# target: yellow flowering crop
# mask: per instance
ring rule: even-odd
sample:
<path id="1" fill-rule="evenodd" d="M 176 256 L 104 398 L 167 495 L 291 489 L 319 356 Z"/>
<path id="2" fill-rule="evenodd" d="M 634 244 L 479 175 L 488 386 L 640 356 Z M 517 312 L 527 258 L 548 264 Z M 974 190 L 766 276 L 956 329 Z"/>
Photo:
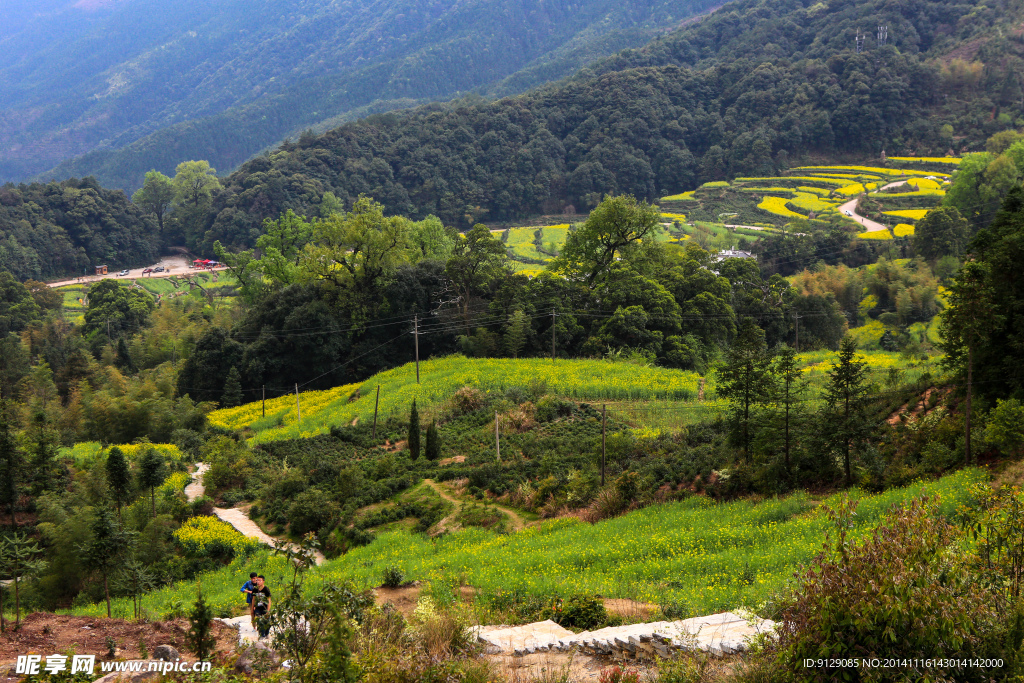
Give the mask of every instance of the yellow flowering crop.
<path id="1" fill-rule="evenodd" d="M 178 529 L 173 532 L 173 536 L 189 554 L 197 556 L 222 553 L 228 549 L 238 554 L 243 554 L 260 547 L 259 541 L 242 535 L 230 525 L 212 516 L 189 517 Z"/>
<path id="2" fill-rule="evenodd" d="M 805 218 L 804 215 L 791 210 L 787 206 L 788 199 L 784 198 L 772 196 L 767 196 L 758 204 L 758 208 L 772 214 L 790 218 Z"/>
<path id="3" fill-rule="evenodd" d="M 835 202 L 824 201 L 816 194 L 805 192 L 796 192 L 794 198 L 789 200 L 788 204 L 804 210 L 819 213 L 825 212 L 834 209 L 838 204 Z"/>
<path id="4" fill-rule="evenodd" d="M 867 239 L 887 240 L 892 239 L 892 234 L 887 230 L 880 230 L 878 231 L 862 232 L 857 235 L 858 238 Z"/>
<path id="5" fill-rule="evenodd" d="M 928 209 L 910 209 L 906 210 L 896 210 L 883 212 L 887 215 L 914 220 L 920 220 L 928 213 Z"/>
<path id="6" fill-rule="evenodd" d="M 894 161 L 898 161 L 912 163 L 941 163 L 955 165 L 959 165 L 961 161 L 961 158 L 949 157 L 888 157 L 889 160 Z"/>
<path id="7" fill-rule="evenodd" d="M 865 186 L 857 182 L 856 184 L 848 185 L 838 188 L 835 192 L 844 196 L 851 196 L 860 194 L 865 192 Z"/>
<path id="8" fill-rule="evenodd" d="M 915 187 L 918 190 L 936 190 L 940 189 L 940 185 L 937 181 L 927 178 L 911 178 L 906 181 L 908 185 Z"/>
<path id="9" fill-rule="evenodd" d="M 695 200 L 695 191 L 688 191 L 680 194 L 672 195 L 661 198 L 661 201 L 686 201 Z"/>
<path id="10" fill-rule="evenodd" d="M 896 225 L 894 229 L 894 233 L 896 237 L 905 237 L 914 235 L 915 230 L 915 226 L 909 224 L 901 223 Z"/>

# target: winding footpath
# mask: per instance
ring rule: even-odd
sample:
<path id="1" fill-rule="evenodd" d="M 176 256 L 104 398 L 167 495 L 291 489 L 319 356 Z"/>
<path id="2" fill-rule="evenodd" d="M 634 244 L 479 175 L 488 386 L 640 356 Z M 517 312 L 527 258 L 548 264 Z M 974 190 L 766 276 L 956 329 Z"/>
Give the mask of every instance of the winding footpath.
<path id="1" fill-rule="evenodd" d="M 279 540 L 265 533 L 248 515 L 246 511 L 238 508 L 222 508 L 214 507 L 213 511 L 218 518 L 232 526 L 245 536 L 255 539 L 266 545 L 273 547 Z M 192 482 L 186 486 L 185 493 L 187 500 L 191 502 L 203 496 L 205 491 L 202 478 L 209 468 L 208 464 L 199 462 L 193 475 Z M 318 551 L 315 554 L 316 565 L 322 564 L 326 559 L 322 553 Z"/>
<path id="2" fill-rule="evenodd" d="M 430 487 L 443 499 L 448 502 L 453 504 L 456 508 L 455 512 L 445 518 L 438 523 L 440 527 L 446 527 L 446 523 L 458 513 L 459 508 L 466 503 L 452 496 L 443 486 L 429 478 L 422 481 Z M 522 517 L 513 511 L 503 507 L 490 503 L 490 505 L 508 517 L 514 531 L 519 531 L 525 528 L 526 525 Z"/>

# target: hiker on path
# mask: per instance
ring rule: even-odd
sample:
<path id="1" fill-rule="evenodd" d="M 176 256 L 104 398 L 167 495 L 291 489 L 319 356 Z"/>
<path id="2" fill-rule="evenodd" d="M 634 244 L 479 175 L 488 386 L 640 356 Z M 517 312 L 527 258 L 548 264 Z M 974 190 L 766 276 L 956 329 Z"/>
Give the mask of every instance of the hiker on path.
<path id="1" fill-rule="evenodd" d="M 257 572 L 251 572 L 249 576 L 249 580 L 243 585 L 240 591 L 246 594 L 246 600 L 251 612 L 252 597 L 252 593 L 256 586 L 255 583 L 257 576 Z"/>
<path id="2" fill-rule="evenodd" d="M 250 607 L 252 627 L 257 628 L 260 638 L 265 638 L 269 632 L 269 623 L 266 618 L 269 613 L 271 606 L 271 591 L 266 587 L 264 576 L 260 575 L 256 577 L 255 589 L 252 592 L 252 601 Z"/>

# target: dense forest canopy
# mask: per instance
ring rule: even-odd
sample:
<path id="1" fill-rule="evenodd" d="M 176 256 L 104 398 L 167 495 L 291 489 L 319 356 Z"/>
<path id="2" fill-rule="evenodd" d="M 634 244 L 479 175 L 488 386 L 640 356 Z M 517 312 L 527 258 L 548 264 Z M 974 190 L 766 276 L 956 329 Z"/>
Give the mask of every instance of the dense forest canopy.
<path id="1" fill-rule="evenodd" d="M 43 9 L 30 21 L 13 7 L 14 29 L 0 39 L 6 61 L 0 67 L 0 181 L 94 175 L 105 185 L 133 191 L 152 168 L 168 173 L 188 158 L 204 158 L 226 171 L 268 147 L 309 127 L 326 128 L 367 113 L 406 107 L 475 90 L 515 93 L 569 74 L 597 58 L 646 43 L 655 34 L 715 5 L 711 0 L 652 0 L 559 2 L 399 0 L 395 2 L 303 0 L 281 2 L 134 0 Z"/>
<path id="2" fill-rule="evenodd" d="M 371 116 L 318 136 L 310 134 L 267 155 L 249 161 L 227 179 L 203 221 L 191 231 L 205 250 L 216 240 L 235 248 L 252 244 L 262 222 L 288 209 L 315 216 L 327 191 L 349 206 L 359 194 L 371 194 L 393 212 L 420 218 L 432 213 L 463 230 L 480 220 L 505 221 L 538 213 L 584 212 L 595 206 L 605 192 L 631 193 L 648 199 L 694 187 L 697 183 L 745 175 L 767 175 L 809 156 L 830 155 L 877 158 L 882 154 L 941 154 L 976 149 L 990 135 L 1021 120 L 1021 44 L 1015 35 L 997 36 L 1002 14 L 985 4 L 930 2 L 904 4 L 897 9 L 881 2 L 806 6 L 787 2 L 740 2 L 641 50 L 626 52 L 559 85 L 491 103 L 464 101 L 421 108 L 408 113 Z M 888 42 L 870 41 L 858 55 L 853 41 L 858 26 L 889 25 Z M 970 60 L 945 58 L 946 52 L 970 38 Z"/>
<path id="3" fill-rule="evenodd" d="M 92 178 L 15 186 L 10 184 L 0 187 L 0 270 L 8 270 L 20 279 L 50 279 L 60 276 L 88 274 L 93 266 L 130 267 L 152 263 L 159 252 L 160 237 L 156 230 L 156 221 L 130 202 L 122 191 L 103 189 Z"/>

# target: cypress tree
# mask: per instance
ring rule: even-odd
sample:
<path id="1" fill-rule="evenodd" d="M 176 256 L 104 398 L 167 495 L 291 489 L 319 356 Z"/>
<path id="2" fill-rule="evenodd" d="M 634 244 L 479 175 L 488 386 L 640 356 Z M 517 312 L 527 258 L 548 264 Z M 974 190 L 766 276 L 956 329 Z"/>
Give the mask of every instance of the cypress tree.
<path id="1" fill-rule="evenodd" d="M 139 461 L 139 482 L 142 487 L 151 489 L 151 497 L 152 513 L 155 518 L 155 488 L 161 485 L 166 477 L 166 470 L 164 460 L 156 450 L 151 448 L 147 448 Z"/>
<path id="2" fill-rule="evenodd" d="M 242 390 L 240 382 L 240 375 L 237 367 L 232 366 L 228 374 L 225 384 L 222 396 L 222 407 L 233 407 L 241 405 L 242 401 Z"/>
<path id="3" fill-rule="evenodd" d="M 414 399 L 411 409 L 409 423 L 408 442 L 408 448 L 410 452 L 410 456 L 414 461 L 420 456 L 420 438 L 421 434 L 420 427 L 420 421 L 415 399 Z"/>
<path id="4" fill-rule="evenodd" d="M 426 434 L 425 453 L 426 460 L 435 461 L 440 457 L 441 451 L 439 437 L 436 425 L 436 421 L 432 421 L 428 427 Z"/>
<path id="5" fill-rule="evenodd" d="M 119 522 L 121 519 L 121 507 L 130 500 L 131 490 L 131 474 L 126 460 L 122 451 L 115 446 L 110 449 L 106 463 L 107 482 L 117 510 Z"/>
<path id="6" fill-rule="evenodd" d="M 131 357 L 130 352 L 123 336 L 118 341 L 115 356 L 115 364 L 121 369 L 133 374 L 137 373 L 138 369 Z"/>

